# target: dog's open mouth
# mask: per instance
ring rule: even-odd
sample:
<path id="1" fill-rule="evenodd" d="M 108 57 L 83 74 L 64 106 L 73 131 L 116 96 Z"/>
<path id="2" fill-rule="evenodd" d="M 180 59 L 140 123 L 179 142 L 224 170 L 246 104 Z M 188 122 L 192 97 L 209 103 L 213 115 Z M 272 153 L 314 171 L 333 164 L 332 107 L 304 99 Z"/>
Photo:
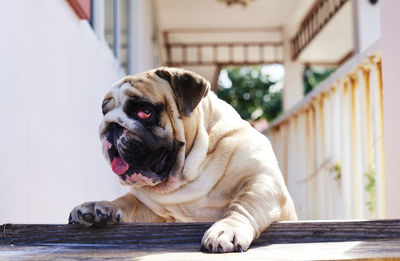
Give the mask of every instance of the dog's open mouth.
<path id="1" fill-rule="evenodd" d="M 136 135 L 117 124 L 112 123 L 102 137 L 103 149 L 103 153 L 109 161 L 113 172 L 120 178 L 121 183 L 128 185 L 136 184 L 137 185 L 149 185 L 154 186 L 164 181 L 169 175 L 171 170 L 174 165 L 179 148 L 183 146 L 182 142 L 173 141 L 171 145 L 161 141 L 157 144 L 166 144 L 156 148 L 147 146 L 149 145 Z"/>
<path id="2" fill-rule="evenodd" d="M 128 163 L 124 161 L 121 157 L 117 156 L 116 155 L 112 161 L 112 169 L 117 175 L 121 175 L 125 174 L 130 167 Z"/>
<path id="3" fill-rule="evenodd" d="M 167 176 L 157 174 L 150 168 L 143 169 L 139 168 L 135 168 L 135 167 L 124 160 L 120 155 L 118 151 L 113 144 L 108 144 L 108 149 L 107 153 L 111 163 L 111 167 L 113 172 L 119 176 L 121 182 L 128 184 L 147 185 L 154 185 L 159 183 L 163 181 Z"/>

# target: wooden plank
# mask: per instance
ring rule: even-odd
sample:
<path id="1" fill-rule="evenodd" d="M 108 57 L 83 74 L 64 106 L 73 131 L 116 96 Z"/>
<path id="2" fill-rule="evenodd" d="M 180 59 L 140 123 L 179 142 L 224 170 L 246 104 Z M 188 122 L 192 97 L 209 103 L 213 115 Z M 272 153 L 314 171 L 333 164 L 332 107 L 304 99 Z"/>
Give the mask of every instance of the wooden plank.
<path id="1" fill-rule="evenodd" d="M 0 227 L 0 245 L 11 245 L 70 244 L 102 244 L 140 246 L 149 246 L 193 244 L 199 246 L 203 233 L 210 227 L 210 223 L 142 223 L 138 224 L 124 224 L 109 226 L 102 228 L 83 228 L 76 225 L 37 225 L 5 224 Z M 292 243 L 327 242 L 354 241 L 376 239 L 388 239 L 393 238 L 400 239 L 400 220 L 374 220 L 372 221 L 338 221 L 332 222 L 325 221 L 307 222 L 280 222 L 272 224 L 254 243 L 258 245 Z"/>
<path id="2" fill-rule="evenodd" d="M 377 220 L 373 221 L 305 222 L 281 222 L 273 224 L 245 253 L 209 254 L 199 252 L 200 241 L 204 231 L 210 227 L 211 223 L 184 223 L 124 224 L 99 228 L 81 228 L 74 225 L 35 225 L 5 224 L 0 227 L 0 260 L 140 260 L 144 261 L 169 260 L 314 260 L 400 260 L 400 220 Z"/>
<path id="3" fill-rule="evenodd" d="M 210 254 L 199 252 L 198 246 L 192 245 L 165 246 L 158 248 L 148 248 L 145 246 L 133 248 L 128 245 L 67 245 L 63 244 L 32 246 L 8 246 L 0 245 L 0 260 L 139 260 L 143 261 L 192 260 L 219 260 L 223 261 L 250 260 L 367 260 L 371 261 L 384 260 L 399 260 L 400 256 L 400 240 L 367 240 L 365 241 L 314 243 L 282 244 L 276 244 L 260 246 L 253 245 L 246 253 Z"/>
<path id="4" fill-rule="evenodd" d="M 6 224 L 1 226 L 0 231 L 4 231 L 0 236 L 0 244 L 28 245 L 47 244 L 100 244 L 133 245 L 148 245 L 146 246 L 157 245 L 200 244 L 201 239 L 203 232 L 210 226 L 207 222 L 203 224 L 199 223 L 192 224 L 188 223 L 138 223 L 136 224 L 123 224 L 107 226 L 102 228 L 84 228 L 77 225 L 34 225 Z"/>

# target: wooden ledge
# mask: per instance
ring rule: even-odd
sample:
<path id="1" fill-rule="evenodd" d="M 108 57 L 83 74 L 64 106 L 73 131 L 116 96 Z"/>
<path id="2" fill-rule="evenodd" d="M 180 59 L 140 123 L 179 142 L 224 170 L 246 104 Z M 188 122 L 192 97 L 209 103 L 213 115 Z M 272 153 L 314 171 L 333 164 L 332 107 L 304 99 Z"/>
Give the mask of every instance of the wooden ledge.
<path id="1" fill-rule="evenodd" d="M 183 253 L 191 252 L 189 259 L 200 260 L 206 256 L 221 257 L 227 255 L 208 255 L 199 252 L 200 242 L 204 232 L 210 227 L 211 223 L 142 223 L 138 224 L 125 224 L 110 226 L 102 228 L 84 228 L 73 225 L 39 225 L 5 224 L 0 227 L 0 256 L 11 257 L 9 256 L 28 258 L 45 253 L 44 258 L 38 260 L 72 259 L 76 258 L 95 259 L 108 258 L 112 253 L 126 257 L 145 257 L 163 254 L 163 259 L 174 256 L 171 260 L 184 260 L 189 257 Z M 328 249 L 334 251 L 340 259 L 343 259 L 343 248 L 354 258 L 400 258 L 400 220 L 374 220 L 372 221 L 330 221 L 296 222 L 279 222 L 272 225 L 255 241 L 247 252 L 242 254 L 228 254 L 239 258 L 250 257 L 255 259 L 268 257 L 272 258 L 276 254 L 284 259 L 308 259 L 319 252 L 318 248 L 323 248 L 326 255 Z M 298 250 L 302 250 L 311 248 L 305 252 L 309 256 L 299 255 Z M 324 256 L 323 259 L 339 259 L 333 256 Z M 350 245 L 353 252 L 348 252 Z M 316 259 L 323 257 L 317 255 Z"/>

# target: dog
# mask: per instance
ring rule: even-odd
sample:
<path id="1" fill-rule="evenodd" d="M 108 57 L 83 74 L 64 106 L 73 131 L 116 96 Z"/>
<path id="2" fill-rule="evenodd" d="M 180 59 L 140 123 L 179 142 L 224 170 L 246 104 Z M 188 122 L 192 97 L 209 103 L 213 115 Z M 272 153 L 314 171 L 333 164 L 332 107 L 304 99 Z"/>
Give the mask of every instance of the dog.
<path id="1" fill-rule="evenodd" d="M 132 222 L 215 222 L 204 234 L 201 244 L 201 250 L 207 252 L 242 252 L 247 250 L 252 242 L 272 223 L 276 221 L 297 219 L 293 203 L 287 189 L 269 140 L 240 118 L 239 114 L 228 104 L 220 99 L 210 89 L 210 83 L 198 74 L 183 69 L 162 67 L 133 76 L 128 76 L 117 82 L 105 97 L 102 106 L 104 117 L 99 130 L 104 156 L 123 185 L 130 186 L 130 192 L 113 201 L 99 201 L 82 203 L 72 210 L 69 219 L 69 223 L 91 226 Z"/>

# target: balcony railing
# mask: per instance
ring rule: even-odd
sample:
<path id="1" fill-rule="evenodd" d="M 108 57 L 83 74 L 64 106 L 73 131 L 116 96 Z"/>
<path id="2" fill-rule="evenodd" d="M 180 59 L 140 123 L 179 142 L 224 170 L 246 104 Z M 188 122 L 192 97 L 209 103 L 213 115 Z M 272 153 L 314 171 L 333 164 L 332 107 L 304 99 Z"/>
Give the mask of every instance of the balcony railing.
<path id="1" fill-rule="evenodd" d="M 292 58 L 296 59 L 299 55 L 306 47 L 316 36 L 328 23 L 332 18 L 348 0 L 319 0 L 310 11 L 306 17 L 301 24 L 299 29 L 295 36 L 291 39 L 291 48 Z"/>
<path id="2" fill-rule="evenodd" d="M 384 155 L 381 57 L 378 42 L 365 52 L 357 55 L 352 58 L 342 66 L 317 88 L 303 99 L 299 104 L 272 123 L 265 133 L 270 139 L 296 205 L 300 218 L 311 219 L 384 218 Z"/>
<path id="3" fill-rule="evenodd" d="M 245 28 L 231 29 L 225 28 L 203 29 L 180 29 L 172 29 L 164 32 L 163 37 L 166 61 L 162 62 L 168 66 L 210 66 L 241 65 L 239 66 L 247 65 L 271 63 L 282 63 L 283 58 L 282 28 Z"/>

